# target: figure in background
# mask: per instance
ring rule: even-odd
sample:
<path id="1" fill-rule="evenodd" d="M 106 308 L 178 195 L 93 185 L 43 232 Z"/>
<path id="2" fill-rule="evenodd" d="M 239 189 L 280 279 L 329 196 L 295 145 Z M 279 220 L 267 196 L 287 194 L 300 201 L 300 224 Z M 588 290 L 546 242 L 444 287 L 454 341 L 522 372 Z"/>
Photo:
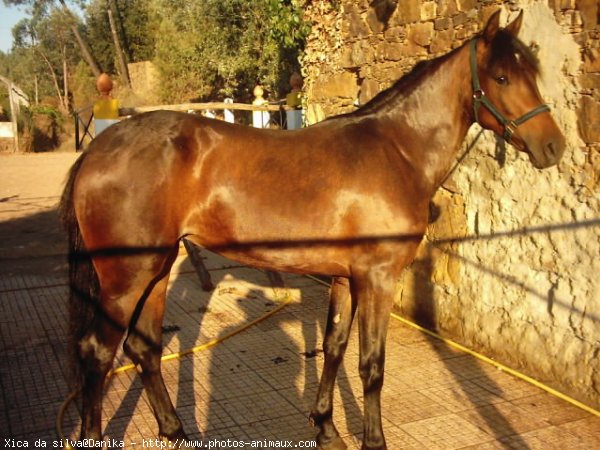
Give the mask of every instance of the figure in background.
<path id="1" fill-rule="evenodd" d="M 286 97 L 286 103 L 288 107 L 294 108 L 295 109 L 286 111 L 287 129 L 297 129 L 302 127 L 303 118 L 302 101 L 302 94 L 303 80 L 300 74 L 294 72 L 290 77 L 289 83 L 291 88 L 290 92 Z"/>
<path id="2" fill-rule="evenodd" d="M 104 130 L 114 123 L 118 122 L 119 113 L 118 112 L 118 100 L 111 97 L 111 92 L 113 88 L 113 83 L 108 74 L 103 73 L 96 79 L 96 86 L 100 96 L 98 100 L 94 103 L 93 109 L 95 136 L 97 136 Z"/>

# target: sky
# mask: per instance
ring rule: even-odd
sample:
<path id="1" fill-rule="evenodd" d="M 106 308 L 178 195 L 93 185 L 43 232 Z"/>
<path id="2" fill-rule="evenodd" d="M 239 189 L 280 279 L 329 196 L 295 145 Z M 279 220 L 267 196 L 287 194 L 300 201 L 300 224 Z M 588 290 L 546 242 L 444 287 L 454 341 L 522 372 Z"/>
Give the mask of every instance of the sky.
<path id="1" fill-rule="evenodd" d="M 0 50 L 6 53 L 10 51 L 12 47 L 12 27 L 20 20 L 26 16 L 23 8 L 18 8 L 14 6 L 9 7 L 5 6 L 3 1 L 0 0 Z"/>

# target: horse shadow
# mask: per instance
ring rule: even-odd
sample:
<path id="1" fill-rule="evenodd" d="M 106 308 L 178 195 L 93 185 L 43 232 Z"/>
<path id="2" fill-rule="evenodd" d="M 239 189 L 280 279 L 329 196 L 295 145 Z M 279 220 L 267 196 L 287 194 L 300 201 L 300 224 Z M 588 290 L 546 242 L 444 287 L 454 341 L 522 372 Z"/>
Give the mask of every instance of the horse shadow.
<path id="1" fill-rule="evenodd" d="M 270 434 L 273 439 L 295 436 L 299 439 L 313 438 L 306 435 L 307 428 L 298 423 L 292 428 L 288 425 L 291 421 L 277 422 L 282 410 L 289 418 L 303 414 L 308 425 L 308 415 L 315 398 L 319 380 L 318 357 L 321 352 L 326 316 L 322 308 L 303 309 L 302 299 L 296 311 L 280 311 L 256 327 L 269 327 L 262 335 L 269 337 L 262 348 L 236 339 L 227 340 L 206 352 L 207 357 L 195 358 L 188 355 L 179 359 L 178 379 L 176 389 L 169 385 L 169 379 L 164 379 L 188 437 L 194 439 L 231 438 L 231 428 L 236 427 L 252 439 L 263 439 Z M 169 288 L 169 302 L 184 310 L 165 317 L 163 343 L 164 348 L 173 346 L 183 350 L 196 346 L 204 327 L 208 322 L 213 302 L 217 301 L 221 283 L 234 277 L 244 283 L 257 286 L 235 299 L 244 323 L 257 314 L 252 302 L 269 301 L 259 287 L 282 287 L 284 282 L 280 274 L 267 272 L 262 280 L 258 279 L 254 270 L 252 276 L 245 278 L 246 270 L 238 271 L 233 276 L 228 268 L 206 269 L 199 252 L 188 252 L 187 262 L 193 266 L 197 277 L 176 276 Z M 135 376 L 119 406 L 107 422 L 105 435 L 125 441 L 125 434 L 142 396 L 143 388 L 140 378 Z M 338 378 L 338 386 L 347 420 L 347 430 L 356 435 L 362 431 L 362 416 L 342 364 Z M 303 345 L 286 330 L 299 325 Z M 238 323 L 220 331 L 218 336 L 227 336 L 242 325 Z M 198 379 L 205 379 L 203 375 L 198 376 L 196 371 L 208 372 L 208 382 L 199 386 Z M 257 421 L 271 425 L 268 430 L 256 426 Z M 266 408 L 256 406 L 269 401 L 276 407 Z M 239 395 L 249 388 L 255 390 L 248 395 Z M 255 384 L 249 387 L 250 380 Z"/>

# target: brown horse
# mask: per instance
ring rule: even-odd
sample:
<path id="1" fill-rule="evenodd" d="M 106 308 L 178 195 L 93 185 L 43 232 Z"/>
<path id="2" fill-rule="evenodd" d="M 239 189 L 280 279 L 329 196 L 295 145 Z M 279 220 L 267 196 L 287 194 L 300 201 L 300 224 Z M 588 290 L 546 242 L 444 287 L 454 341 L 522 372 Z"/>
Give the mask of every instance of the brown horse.
<path id="1" fill-rule="evenodd" d="M 386 449 L 379 406 L 384 374 L 385 343 L 395 284 L 404 268 L 412 261 L 428 223 L 428 203 L 447 172 L 472 122 L 509 139 L 518 150 L 526 152 L 536 169 L 557 164 L 564 150 L 564 138 L 540 97 L 536 83 L 538 64 L 532 53 L 516 38 L 523 14 L 504 29 L 499 28 L 499 12 L 491 16 L 482 34 L 442 57 L 418 64 L 412 71 L 360 109 L 297 131 L 259 130 L 180 113 L 160 111 L 135 116 L 99 134 L 73 168 L 62 199 L 62 214 L 70 235 L 71 316 L 82 401 L 82 438 L 101 438 L 101 401 L 103 385 L 122 335 L 127 331 L 124 349 L 138 367 L 157 420 L 160 435 L 171 440 L 186 437 L 161 377 L 161 330 L 169 272 L 182 238 L 248 265 L 271 270 L 333 276 L 324 348 L 325 360 L 318 394 L 310 419 L 319 428 L 317 439 L 322 448 L 346 448 L 332 421 L 332 401 L 335 378 L 347 344 L 351 323 L 358 310 L 360 355 L 359 370 L 364 389 L 364 449 Z"/>

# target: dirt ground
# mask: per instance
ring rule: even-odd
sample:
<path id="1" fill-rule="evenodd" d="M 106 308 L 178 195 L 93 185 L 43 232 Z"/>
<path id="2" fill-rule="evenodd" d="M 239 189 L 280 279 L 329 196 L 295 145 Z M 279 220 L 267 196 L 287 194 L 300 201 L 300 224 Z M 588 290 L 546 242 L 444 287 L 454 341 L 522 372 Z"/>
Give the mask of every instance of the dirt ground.
<path id="1" fill-rule="evenodd" d="M 74 152 L 62 152 L 58 153 L 28 153 L 22 154 L 0 153 L 0 275 L 41 274 L 48 274 L 66 270 L 65 256 L 66 250 L 66 239 L 59 222 L 57 208 L 68 171 L 79 155 Z"/>

